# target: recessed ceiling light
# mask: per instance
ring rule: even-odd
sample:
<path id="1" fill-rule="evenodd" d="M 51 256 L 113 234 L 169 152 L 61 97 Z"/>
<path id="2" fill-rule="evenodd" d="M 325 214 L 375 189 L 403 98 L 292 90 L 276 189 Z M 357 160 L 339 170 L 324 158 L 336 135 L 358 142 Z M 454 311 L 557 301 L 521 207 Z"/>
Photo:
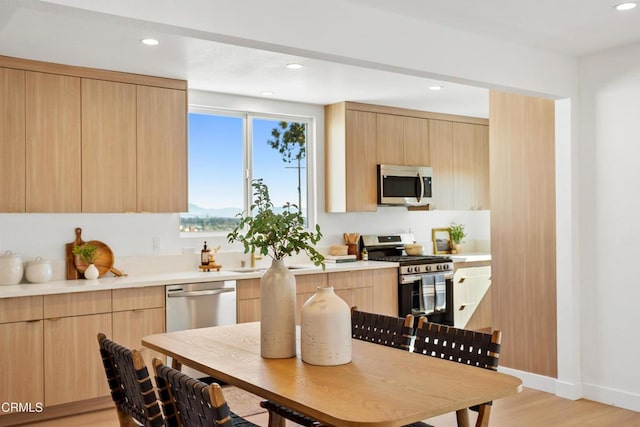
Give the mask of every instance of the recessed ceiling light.
<path id="1" fill-rule="evenodd" d="M 620 11 L 625 11 L 633 9 L 637 6 L 637 3 L 633 2 L 627 2 L 619 4 L 613 7 L 617 10 Z"/>
<path id="2" fill-rule="evenodd" d="M 428 87 L 428 89 L 431 91 L 438 91 L 442 89 L 444 87 L 440 85 L 433 85 Z"/>
<path id="3" fill-rule="evenodd" d="M 300 69 L 304 66 L 298 63 L 290 63 L 286 65 L 286 68 L 293 69 Z"/>
<path id="4" fill-rule="evenodd" d="M 263 91 L 259 93 L 263 96 L 269 96 L 273 95 L 273 92 L 271 91 Z"/>
<path id="5" fill-rule="evenodd" d="M 159 44 L 159 41 L 155 39 L 151 38 L 146 38 L 141 40 L 141 43 L 146 44 L 144 45 L 154 46 Z"/>

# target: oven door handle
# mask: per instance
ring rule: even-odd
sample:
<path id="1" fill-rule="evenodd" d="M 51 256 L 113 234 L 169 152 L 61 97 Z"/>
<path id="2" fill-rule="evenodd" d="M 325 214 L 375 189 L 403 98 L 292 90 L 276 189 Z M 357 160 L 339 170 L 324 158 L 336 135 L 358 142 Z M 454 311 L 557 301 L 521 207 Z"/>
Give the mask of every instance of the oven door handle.
<path id="1" fill-rule="evenodd" d="M 421 281 L 423 276 L 438 274 L 436 273 L 428 273 L 428 274 L 406 275 L 401 275 L 400 278 L 400 284 L 406 284 L 413 283 L 419 281 Z M 443 273 L 444 279 L 448 280 L 453 278 L 453 274 L 450 272 L 446 273 Z"/>
<path id="2" fill-rule="evenodd" d="M 400 280 L 401 284 L 406 284 L 413 283 L 419 281 L 421 281 L 423 275 L 401 275 Z"/>

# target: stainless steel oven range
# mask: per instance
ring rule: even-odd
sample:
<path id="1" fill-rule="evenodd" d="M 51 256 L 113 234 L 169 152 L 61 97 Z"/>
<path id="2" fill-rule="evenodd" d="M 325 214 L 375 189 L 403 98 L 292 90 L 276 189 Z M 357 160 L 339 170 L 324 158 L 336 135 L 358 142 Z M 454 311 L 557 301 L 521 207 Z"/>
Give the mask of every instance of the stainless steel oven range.
<path id="1" fill-rule="evenodd" d="M 410 233 L 388 235 L 361 235 L 361 247 L 366 248 L 370 260 L 386 261 L 399 263 L 398 286 L 398 314 L 401 318 L 408 314 L 412 314 L 417 317 L 425 316 L 432 322 L 453 326 L 453 263 L 451 258 L 447 256 L 426 255 L 412 256 L 406 255 L 404 248 L 405 244 L 414 243 L 414 236 Z"/>

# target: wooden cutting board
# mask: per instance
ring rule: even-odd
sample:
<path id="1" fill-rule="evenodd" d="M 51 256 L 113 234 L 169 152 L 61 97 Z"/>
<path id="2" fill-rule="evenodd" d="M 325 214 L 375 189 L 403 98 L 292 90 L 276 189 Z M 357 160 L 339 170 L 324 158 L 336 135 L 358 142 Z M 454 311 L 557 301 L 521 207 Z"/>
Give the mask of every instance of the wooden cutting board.
<path id="1" fill-rule="evenodd" d="M 84 243 L 96 247 L 96 259 L 94 263 L 99 272 L 99 277 L 101 277 L 108 272 L 112 270 L 114 263 L 114 255 L 109 246 L 102 242 L 96 240 L 92 240 Z M 75 267 L 81 273 L 83 273 L 89 265 L 78 257 L 74 257 Z"/>
<path id="2" fill-rule="evenodd" d="M 75 263 L 75 256 L 73 253 L 73 247 L 78 246 L 84 244 L 84 240 L 83 242 L 81 236 L 82 229 L 78 227 L 75 230 L 76 238 L 73 242 L 65 244 L 66 276 L 67 280 L 71 280 L 78 279 L 83 277 L 81 273 L 77 269 Z"/>

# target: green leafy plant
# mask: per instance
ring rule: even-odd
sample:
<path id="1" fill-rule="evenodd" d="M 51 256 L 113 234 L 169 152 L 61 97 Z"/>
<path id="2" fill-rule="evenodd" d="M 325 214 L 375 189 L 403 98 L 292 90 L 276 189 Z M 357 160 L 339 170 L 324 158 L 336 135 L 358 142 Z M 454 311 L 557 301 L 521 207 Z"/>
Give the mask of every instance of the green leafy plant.
<path id="1" fill-rule="evenodd" d="M 465 226 L 462 224 L 451 223 L 453 224 L 450 227 L 451 238 L 454 243 L 457 244 L 461 243 L 463 238 L 467 236 L 464 230 Z"/>
<path id="2" fill-rule="evenodd" d="M 94 246 L 85 243 L 85 244 L 73 247 L 73 253 L 81 258 L 85 262 L 92 265 L 95 261 L 97 256 L 97 248 Z"/>
<path id="3" fill-rule="evenodd" d="M 227 236 L 229 242 L 239 241 L 243 244 L 245 253 L 256 253 L 269 256 L 275 259 L 282 259 L 295 253 L 305 252 L 315 265 L 324 267 L 324 256 L 317 251 L 313 245 L 323 237 L 318 224 L 315 228 L 315 232 L 306 230 L 304 219 L 296 204 L 286 203 L 280 213 L 276 213 L 267 188 L 262 179 L 257 179 L 252 182 L 254 190 L 254 202 L 251 207 L 254 216 L 239 213 L 240 222 Z"/>

